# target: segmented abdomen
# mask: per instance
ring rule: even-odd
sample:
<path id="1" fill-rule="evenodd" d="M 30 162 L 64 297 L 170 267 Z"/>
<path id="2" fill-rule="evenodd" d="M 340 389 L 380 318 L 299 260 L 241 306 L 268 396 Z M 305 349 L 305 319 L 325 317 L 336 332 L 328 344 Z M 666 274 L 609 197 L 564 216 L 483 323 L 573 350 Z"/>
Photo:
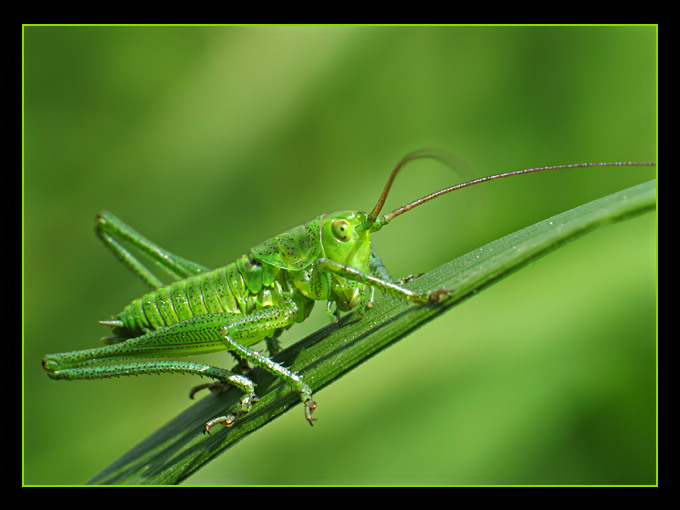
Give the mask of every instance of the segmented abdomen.
<path id="1" fill-rule="evenodd" d="M 249 254 L 239 258 L 236 262 L 220 268 L 186 278 L 150 292 L 130 303 L 117 317 L 124 325 L 123 329 L 115 332 L 124 336 L 134 336 L 201 315 L 228 313 L 242 315 L 248 314 L 265 306 L 278 306 L 282 300 L 283 291 L 279 281 L 275 281 L 279 274 L 279 269 L 256 261 Z"/>

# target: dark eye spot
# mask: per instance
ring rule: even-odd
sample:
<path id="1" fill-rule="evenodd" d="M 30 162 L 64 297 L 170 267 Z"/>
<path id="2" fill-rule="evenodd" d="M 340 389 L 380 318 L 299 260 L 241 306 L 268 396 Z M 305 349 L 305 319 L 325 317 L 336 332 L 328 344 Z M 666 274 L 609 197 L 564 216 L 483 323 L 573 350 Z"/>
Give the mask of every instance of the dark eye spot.
<path id="1" fill-rule="evenodd" d="M 335 238 L 342 242 L 348 241 L 351 237 L 351 230 L 350 225 L 348 221 L 344 219 L 338 219 L 333 221 L 332 226 L 332 232 Z"/>

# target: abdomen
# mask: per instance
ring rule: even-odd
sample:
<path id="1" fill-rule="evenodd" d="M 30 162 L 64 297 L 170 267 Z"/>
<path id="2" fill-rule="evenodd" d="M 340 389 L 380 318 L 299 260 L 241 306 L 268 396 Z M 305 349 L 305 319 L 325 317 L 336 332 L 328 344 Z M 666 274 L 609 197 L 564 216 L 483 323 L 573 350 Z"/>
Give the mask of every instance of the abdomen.
<path id="1" fill-rule="evenodd" d="M 252 278 L 244 277 L 235 262 L 226 266 L 180 280 L 146 294 L 128 304 L 116 318 L 123 323 L 123 327 L 114 329 L 114 333 L 122 337 L 133 337 L 198 316 L 223 313 L 245 315 L 267 306 L 276 306 L 283 300 L 284 286 L 280 284 L 282 279 L 285 285 L 285 273 L 278 274 L 277 279 L 267 285 L 252 286 Z M 244 270 L 243 263 L 240 263 L 241 269 Z"/>

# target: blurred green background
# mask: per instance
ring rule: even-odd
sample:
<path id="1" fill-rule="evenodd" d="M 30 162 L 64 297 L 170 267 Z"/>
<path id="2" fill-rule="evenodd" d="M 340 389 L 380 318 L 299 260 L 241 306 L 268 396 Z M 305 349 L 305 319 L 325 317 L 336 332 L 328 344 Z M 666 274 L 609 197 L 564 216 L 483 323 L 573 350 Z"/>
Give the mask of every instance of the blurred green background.
<path id="1" fill-rule="evenodd" d="M 549 164 L 656 158 L 656 27 L 72 27 L 28 26 L 24 30 L 24 484 L 82 484 L 189 405 L 188 390 L 201 379 L 175 376 L 68 382 L 50 380 L 40 367 L 42 354 L 94 347 L 107 330 L 97 324 L 146 290 L 112 255 L 93 236 L 94 214 L 106 208 L 157 243 L 185 257 L 213 267 L 230 262 L 257 243 L 326 211 L 372 208 L 392 167 L 405 153 L 428 146 L 445 149 L 468 163 L 474 176 Z M 649 214 L 588 235 L 491 287 L 316 394 L 318 425 L 310 429 L 299 407 L 236 446 L 183 483 L 194 484 L 655 484 L 656 217 Z M 499 181 L 440 199 L 399 218 L 374 237 L 374 246 L 395 276 L 427 271 L 491 240 L 582 203 L 654 177 L 654 168 L 570 170 Z M 437 162 L 421 161 L 399 175 L 385 209 L 389 210 L 461 179 Z M 321 305 L 308 322 L 285 332 L 283 342 L 290 343 L 327 322 Z M 216 354 L 214 364 L 231 366 L 227 354 Z M 425 374 L 432 385 L 426 389 L 412 383 Z"/>

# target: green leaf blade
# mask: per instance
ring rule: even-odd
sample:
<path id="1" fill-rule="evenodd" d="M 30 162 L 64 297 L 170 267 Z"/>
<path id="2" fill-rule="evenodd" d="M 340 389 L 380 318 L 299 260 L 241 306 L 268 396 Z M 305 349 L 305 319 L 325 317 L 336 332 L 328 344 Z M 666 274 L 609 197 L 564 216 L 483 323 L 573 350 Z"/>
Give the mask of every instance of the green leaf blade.
<path id="1" fill-rule="evenodd" d="M 315 392 L 321 389 L 382 350 L 459 303 L 544 255 L 598 227 L 653 210 L 656 205 L 656 181 L 650 181 L 565 212 L 492 242 L 452 261 L 411 282 L 411 287 L 420 290 L 430 290 L 443 287 L 454 291 L 449 299 L 440 305 L 414 306 L 389 298 L 380 299 L 361 321 L 356 315 L 345 316 L 339 324 L 326 327 L 286 349 L 277 359 L 301 373 Z M 210 396 L 198 402 L 100 473 L 89 483 L 108 484 L 170 484 L 180 482 L 215 457 L 243 438 L 299 403 L 297 395 L 286 386 L 262 371 L 254 371 L 253 376 L 258 384 L 259 403 L 231 429 L 215 429 L 212 436 L 202 435 L 204 421 L 221 414 L 239 398 L 239 391 L 228 391 L 218 396 Z"/>

